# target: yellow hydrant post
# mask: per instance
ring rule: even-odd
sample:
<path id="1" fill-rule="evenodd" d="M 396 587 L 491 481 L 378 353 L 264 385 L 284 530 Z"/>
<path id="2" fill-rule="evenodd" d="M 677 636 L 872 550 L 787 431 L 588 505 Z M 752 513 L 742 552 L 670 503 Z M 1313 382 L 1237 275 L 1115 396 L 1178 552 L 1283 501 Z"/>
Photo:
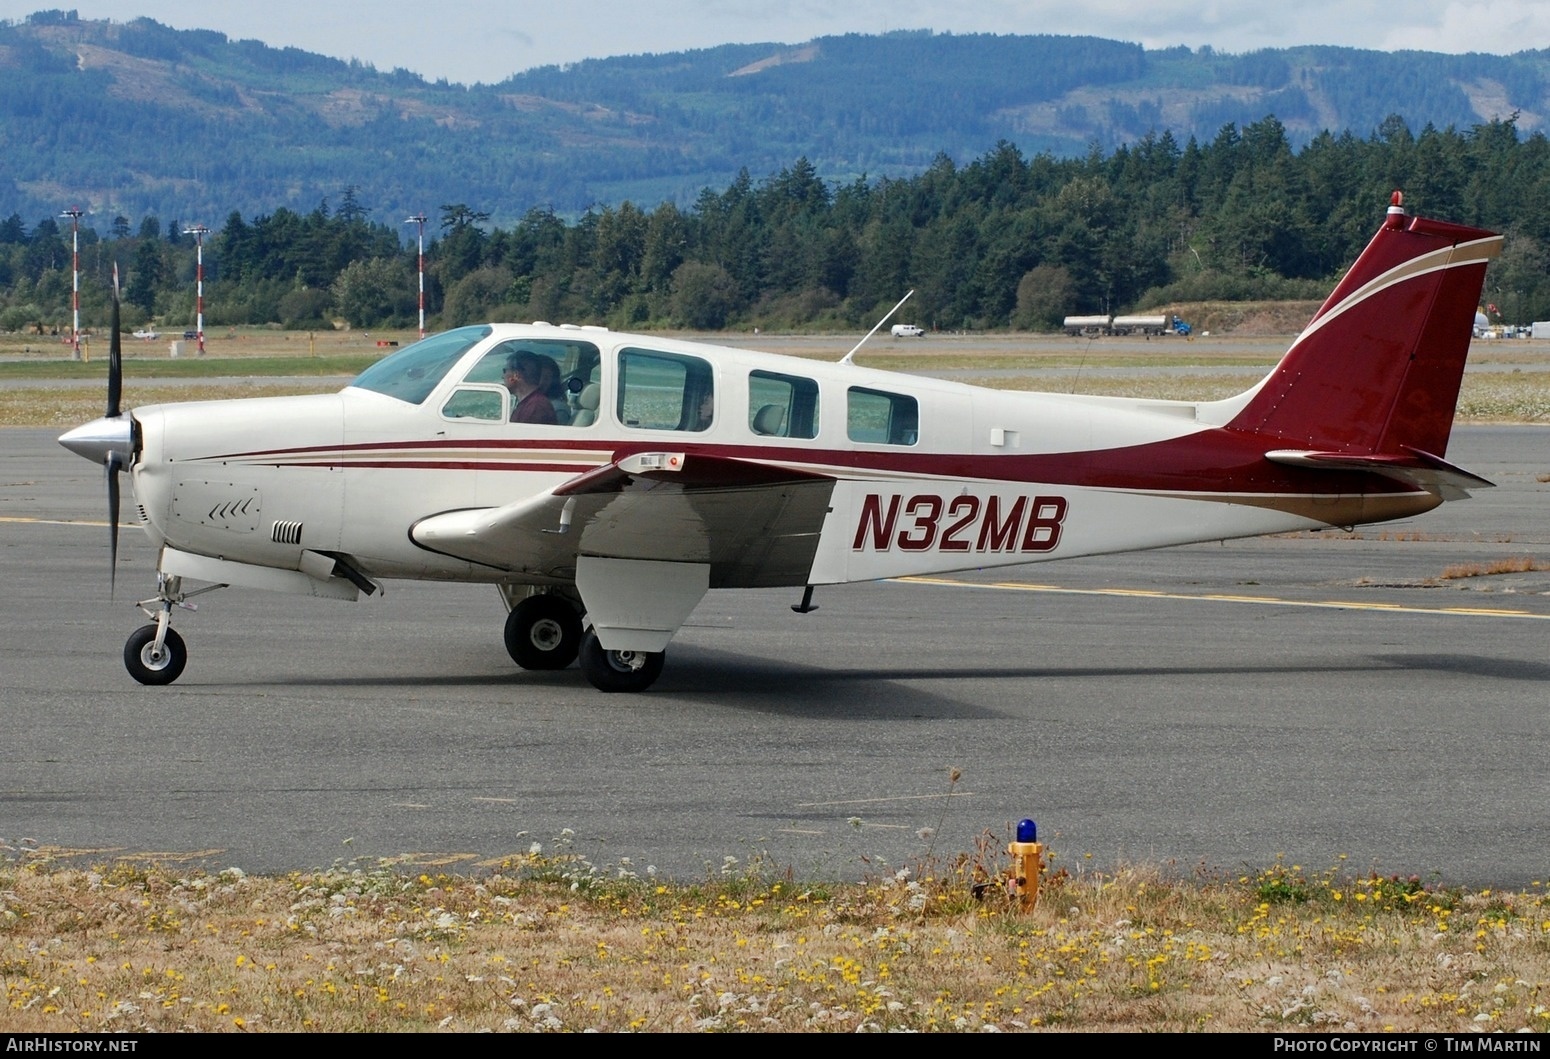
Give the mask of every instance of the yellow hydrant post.
<path id="1" fill-rule="evenodd" d="M 1023 819 L 1017 824 L 1016 839 L 1009 844 L 1008 851 L 1012 859 L 1012 873 L 1007 885 L 1009 896 L 1017 899 L 1020 911 L 1027 912 L 1033 910 L 1037 902 L 1042 864 L 1042 846 L 1037 840 L 1037 828 L 1033 819 Z"/>

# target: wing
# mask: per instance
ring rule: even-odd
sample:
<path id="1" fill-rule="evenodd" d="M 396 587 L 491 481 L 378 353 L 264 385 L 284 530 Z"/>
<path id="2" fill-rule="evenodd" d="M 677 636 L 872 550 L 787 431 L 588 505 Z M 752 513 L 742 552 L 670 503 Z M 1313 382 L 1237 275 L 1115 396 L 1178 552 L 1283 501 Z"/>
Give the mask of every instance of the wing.
<path id="1" fill-rule="evenodd" d="M 511 573 L 560 580 L 574 580 L 577 556 L 709 564 L 710 587 L 774 587 L 806 584 L 835 481 L 831 478 L 759 462 L 699 454 L 644 452 L 618 458 L 535 497 L 500 507 L 446 512 L 421 520 L 410 529 L 411 540 L 430 550 Z"/>

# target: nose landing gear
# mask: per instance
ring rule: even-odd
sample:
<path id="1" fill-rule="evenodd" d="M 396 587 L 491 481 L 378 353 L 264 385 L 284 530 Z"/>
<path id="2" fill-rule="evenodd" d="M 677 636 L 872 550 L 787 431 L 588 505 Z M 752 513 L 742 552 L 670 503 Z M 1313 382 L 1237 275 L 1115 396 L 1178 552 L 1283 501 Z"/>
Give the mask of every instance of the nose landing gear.
<path id="1" fill-rule="evenodd" d="M 188 652 L 182 637 L 170 627 L 171 609 L 175 606 L 195 612 L 198 605 L 187 602 L 188 597 L 226 587 L 222 585 L 213 585 L 188 593 L 182 591 L 181 578 L 158 573 L 158 595 L 137 604 L 153 623 L 136 629 L 125 643 L 123 658 L 126 669 L 133 678 L 142 684 L 156 686 L 171 684 L 182 674 L 188 660 Z"/>
<path id="2" fill-rule="evenodd" d="M 135 680 L 146 685 L 164 685 L 172 683 L 181 675 L 187 660 L 187 649 L 181 636 L 174 630 L 160 623 L 140 627 L 131 634 L 124 647 L 124 661 L 126 669 Z"/>

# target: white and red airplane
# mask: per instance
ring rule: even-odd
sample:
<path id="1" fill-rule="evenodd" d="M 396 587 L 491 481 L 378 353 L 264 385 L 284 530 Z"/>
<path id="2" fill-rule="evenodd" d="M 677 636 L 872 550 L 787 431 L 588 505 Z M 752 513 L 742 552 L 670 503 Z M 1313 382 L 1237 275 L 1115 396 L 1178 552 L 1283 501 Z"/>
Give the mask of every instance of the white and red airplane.
<path id="1" fill-rule="evenodd" d="M 508 606 L 506 648 L 527 669 L 562 669 L 578 658 L 586 678 L 603 691 L 643 691 L 658 677 L 667 645 L 709 588 L 805 587 L 799 610 L 810 608 L 812 586 L 1033 562 L 1412 516 L 1490 483 L 1444 460 L 1483 276 L 1502 239 L 1484 230 L 1409 216 L 1396 192 L 1382 227 L 1273 371 L 1250 391 L 1224 401 L 1190 402 L 999 391 L 925 378 L 591 327 L 495 324 L 444 331 L 382 359 L 337 394 L 119 408 L 122 369 L 113 355 L 107 416 L 63 435 L 61 444 L 106 466 L 115 561 L 119 471 L 128 469 L 146 532 L 159 551 L 157 596 L 140 604 L 154 623 L 134 631 L 123 652 L 129 673 L 145 684 L 168 684 L 182 673 L 188 653 L 169 616 L 187 597 L 228 584 L 351 600 L 395 578 L 494 583 Z"/>

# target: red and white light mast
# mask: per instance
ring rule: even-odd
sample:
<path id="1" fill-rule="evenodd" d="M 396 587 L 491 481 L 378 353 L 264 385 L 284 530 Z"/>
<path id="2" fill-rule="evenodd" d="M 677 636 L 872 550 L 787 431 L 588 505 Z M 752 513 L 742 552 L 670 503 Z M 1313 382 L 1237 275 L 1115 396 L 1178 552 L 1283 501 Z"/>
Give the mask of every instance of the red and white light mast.
<path id="1" fill-rule="evenodd" d="M 418 279 L 419 283 L 418 300 L 418 312 L 419 338 L 423 340 L 426 336 L 425 313 L 424 254 L 424 228 L 427 218 L 423 213 L 407 218 L 404 223 L 412 223 L 417 225 L 418 231 Z"/>
<path id="2" fill-rule="evenodd" d="M 73 319 L 72 324 L 72 337 L 73 359 L 77 361 L 82 360 L 79 296 L 79 220 L 85 213 L 77 207 L 61 212 L 61 217 L 70 217 L 72 222 L 73 271 L 72 300 Z"/>
<path id="3" fill-rule="evenodd" d="M 202 243 L 204 235 L 209 233 L 208 227 L 201 225 L 194 225 L 183 230 L 184 235 L 194 235 L 196 239 L 196 330 L 198 355 L 203 356 L 205 352 L 205 342 L 203 312 L 203 284 Z"/>

